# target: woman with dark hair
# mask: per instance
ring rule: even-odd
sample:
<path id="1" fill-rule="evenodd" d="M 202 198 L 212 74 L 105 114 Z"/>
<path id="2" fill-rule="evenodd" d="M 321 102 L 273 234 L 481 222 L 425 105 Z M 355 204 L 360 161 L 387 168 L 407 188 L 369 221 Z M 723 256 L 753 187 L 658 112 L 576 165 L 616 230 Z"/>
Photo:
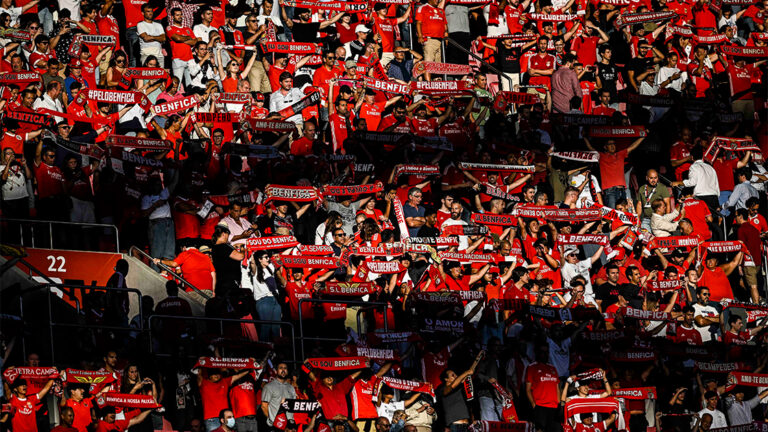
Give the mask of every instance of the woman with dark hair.
<path id="1" fill-rule="evenodd" d="M 330 211 L 325 221 L 318 226 L 315 232 L 315 240 L 314 244 L 319 245 L 330 245 L 333 241 L 333 236 L 332 234 L 334 230 L 343 226 L 343 221 L 340 213 L 334 211 Z"/>
<path id="2" fill-rule="evenodd" d="M 212 239 L 214 244 L 211 250 L 211 256 L 216 274 L 215 297 L 226 296 L 232 287 L 236 287 L 241 277 L 240 262 L 244 258 L 244 254 L 233 247 L 229 242 L 230 230 L 225 224 L 218 224 L 215 229 Z"/>
<path id="3" fill-rule="evenodd" d="M 113 89 L 117 88 L 122 79 L 123 75 L 127 68 L 127 57 L 122 51 L 118 51 L 116 55 L 109 61 L 109 68 L 107 71 L 105 84 L 107 88 Z"/>
<path id="4" fill-rule="evenodd" d="M 123 372 L 120 392 L 127 394 L 148 395 L 153 397 L 156 403 L 158 400 L 158 390 L 154 381 L 150 378 L 146 377 L 142 379 L 137 364 L 129 364 Z M 144 421 L 134 426 L 131 430 L 135 430 L 140 432 L 147 431 L 152 431 L 156 429 L 156 426 L 162 427 L 162 417 L 157 413 L 153 411 L 150 415 L 150 420 Z"/>
<path id="5" fill-rule="evenodd" d="M 242 268 L 242 276 L 241 285 L 243 289 L 248 289 L 252 291 L 255 302 L 256 315 L 259 320 L 270 321 L 279 321 L 281 317 L 281 308 L 277 301 L 278 295 L 278 280 L 281 286 L 285 286 L 286 282 L 281 273 L 277 271 L 269 259 L 269 254 L 265 251 L 258 251 L 251 256 L 247 268 Z M 263 324 L 260 327 L 259 335 L 262 340 L 273 341 L 279 334 L 279 325 Z"/>
<path id="6" fill-rule="evenodd" d="M 365 218 L 361 224 L 360 229 L 360 235 L 361 243 L 368 244 L 371 246 L 376 247 L 381 242 L 380 229 L 378 225 L 375 220 L 370 218 Z"/>
<path id="7" fill-rule="evenodd" d="M 469 426 L 470 413 L 461 390 L 463 389 L 462 383 L 470 376 L 474 373 L 476 368 L 484 353 L 485 352 L 481 351 L 469 369 L 457 376 L 455 372 L 450 368 L 443 371 L 440 376 L 442 383 L 437 388 L 435 392 L 440 400 L 441 413 L 441 417 L 451 432 L 463 432 L 467 430 Z"/>

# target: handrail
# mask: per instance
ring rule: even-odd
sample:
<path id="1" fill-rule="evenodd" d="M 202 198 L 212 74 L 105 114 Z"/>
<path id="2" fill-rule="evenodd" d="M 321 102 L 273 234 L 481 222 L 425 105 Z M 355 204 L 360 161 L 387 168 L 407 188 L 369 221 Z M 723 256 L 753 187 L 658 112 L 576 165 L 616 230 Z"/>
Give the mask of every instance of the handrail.
<path id="1" fill-rule="evenodd" d="M 173 277 L 181 281 L 185 285 L 191 288 L 199 295 L 207 300 L 211 300 L 211 297 L 196 287 L 181 276 L 176 273 L 175 270 L 164 264 L 162 262 L 155 264 L 155 265 L 167 271 L 173 275 Z M 147 259 L 154 264 L 153 257 L 148 254 L 134 245 L 129 250 L 129 255 L 136 250 L 141 255 Z"/>
<path id="2" fill-rule="evenodd" d="M 290 339 L 293 359 L 293 363 L 296 364 L 297 359 L 296 355 L 295 338 L 295 327 L 293 323 L 289 321 L 281 321 L 263 320 L 247 319 L 225 318 L 186 316 L 164 315 L 154 315 L 154 314 L 149 317 L 148 324 L 148 329 L 151 342 L 152 330 L 152 319 L 171 319 L 182 320 L 205 321 L 230 322 L 260 324 L 269 324 L 282 326 L 284 325 L 290 328 L 291 335 Z M 154 354 L 154 347 L 150 345 L 150 352 Z"/>
<path id="3" fill-rule="evenodd" d="M 369 306 L 373 307 L 384 306 L 385 310 L 383 315 L 384 321 L 384 329 L 388 331 L 388 321 L 386 309 L 389 304 L 388 302 L 373 302 L 358 300 L 341 300 L 323 299 L 303 298 L 298 300 L 298 304 L 299 337 L 301 344 L 301 358 L 305 358 L 304 343 L 305 338 L 303 328 L 303 320 L 302 307 L 303 303 L 317 303 L 321 304 L 334 303 L 356 306 Z M 360 327 L 359 314 L 357 317 L 358 331 L 359 333 Z M 320 340 L 323 338 L 313 338 L 313 340 Z"/>
<path id="4" fill-rule="evenodd" d="M 504 79 L 508 81 L 509 87 L 512 91 L 512 80 L 508 77 L 503 74 L 500 70 L 496 68 L 492 65 L 465 48 L 455 41 L 449 37 L 444 39 L 449 43 L 467 54 L 484 65 L 495 74 L 499 76 L 500 79 Z"/>
<path id="5" fill-rule="evenodd" d="M 49 233 L 50 245 L 49 249 L 53 249 L 53 224 L 68 225 L 74 225 L 84 227 L 94 227 L 111 228 L 115 230 L 116 253 L 120 253 L 120 248 L 119 231 L 115 224 L 86 223 L 63 221 L 40 220 L 30 219 L 24 219 L 0 217 L 0 222 L 14 222 L 36 224 L 48 224 L 49 228 Z M 21 236 L 21 245 L 24 246 L 23 241 L 24 237 L 22 231 Z M 34 235 L 32 238 L 32 246 L 34 249 Z"/>

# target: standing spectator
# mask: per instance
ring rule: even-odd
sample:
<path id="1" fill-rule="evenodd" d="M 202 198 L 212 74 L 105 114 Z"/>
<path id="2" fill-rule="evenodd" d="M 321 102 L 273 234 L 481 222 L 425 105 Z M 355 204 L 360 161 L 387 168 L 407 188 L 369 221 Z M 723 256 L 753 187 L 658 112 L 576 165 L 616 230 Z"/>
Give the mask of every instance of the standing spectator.
<path id="1" fill-rule="evenodd" d="M 563 63 L 552 75 L 552 106 L 554 112 L 567 113 L 570 109 L 570 103 L 573 98 L 581 98 L 582 92 L 577 74 L 573 70 L 576 58 L 571 54 L 566 54 L 563 59 Z"/>
<path id="2" fill-rule="evenodd" d="M 268 252 L 260 251 L 252 255 L 247 268 L 243 268 L 241 287 L 252 291 L 255 302 L 256 313 L 259 320 L 266 321 L 281 321 L 281 308 L 277 301 L 278 293 L 278 280 L 281 287 L 285 286 L 285 280 L 281 272 L 276 271 L 274 265 L 270 262 Z M 272 342 L 280 335 L 280 326 L 276 324 L 261 324 L 259 334 L 260 339 Z"/>
<path id="3" fill-rule="evenodd" d="M 170 208 L 168 201 L 170 197 L 170 193 L 168 189 L 164 188 L 160 179 L 155 177 L 150 180 L 149 192 L 142 196 L 141 204 L 142 216 L 149 218 L 149 227 L 148 235 L 150 242 L 150 252 L 153 257 L 164 259 L 171 259 L 175 254 L 175 241 L 174 226 Z"/>
<path id="4" fill-rule="evenodd" d="M 240 262 L 244 259 L 244 255 L 240 250 L 235 248 L 229 241 L 230 231 L 225 222 L 220 222 L 215 228 L 213 236 L 213 246 L 211 250 L 212 261 L 216 275 L 216 280 L 214 285 L 216 297 L 223 297 L 235 291 L 239 286 L 241 279 L 241 269 Z"/>
<path id="5" fill-rule="evenodd" d="M 226 410 L 232 416 L 232 412 L 228 407 L 228 392 L 230 387 L 233 382 L 239 380 L 251 371 L 248 369 L 244 369 L 228 377 L 224 377 L 221 369 L 209 369 L 197 370 L 197 383 L 202 401 L 203 417 L 205 420 L 205 427 L 207 432 L 211 432 L 215 430 L 224 423 L 219 420 L 224 418 L 219 414 Z M 203 377 L 205 373 L 208 377 Z M 232 420 L 234 424 L 234 418 Z"/>
<path id="6" fill-rule="evenodd" d="M 412 237 L 416 236 L 419 230 L 425 223 L 424 214 L 425 216 L 425 209 L 420 204 L 422 200 L 423 193 L 421 189 L 415 187 L 408 190 L 408 201 L 403 204 L 403 212 L 408 230 L 408 235 Z"/>
<path id="7" fill-rule="evenodd" d="M 604 145 L 604 152 L 600 152 L 599 164 L 605 205 L 611 208 L 615 208 L 617 203 L 621 200 L 627 198 L 626 191 L 626 182 L 624 173 L 626 165 L 626 159 L 631 152 L 638 148 L 645 138 L 641 137 L 635 140 L 630 146 L 623 150 L 618 150 L 614 139 L 609 138 Z M 586 137 L 584 140 L 587 147 L 592 151 L 596 151 L 589 140 Z"/>
<path id="8" fill-rule="evenodd" d="M 423 47 L 424 60 L 430 62 L 442 62 L 442 51 L 443 39 L 447 33 L 447 25 L 445 9 L 446 0 L 428 0 L 427 3 L 418 8 L 415 19 L 417 36 Z"/>
<path id="9" fill-rule="evenodd" d="M 658 199 L 662 199 L 664 204 L 664 214 L 670 213 L 672 208 L 670 201 L 671 195 L 669 189 L 663 184 L 659 184 L 659 174 L 655 169 L 649 169 L 646 174 L 646 184 L 640 187 L 635 200 L 636 206 L 636 214 L 641 217 L 641 226 L 650 232 L 651 227 L 650 224 L 653 213 L 651 206 L 654 201 Z"/>
<path id="10" fill-rule="evenodd" d="M 162 25 L 154 20 L 155 13 L 151 3 L 144 3 L 141 7 L 141 12 L 143 16 L 143 20 L 136 25 L 134 32 L 138 34 L 137 39 L 139 39 L 139 58 L 140 64 L 144 64 L 148 57 L 153 56 L 156 58 L 160 67 L 164 67 L 165 63 L 165 59 L 162 52 L 162 44 L 166 42 L 166 36 L 164 31 Z M 134 68 L 136 65 L 136 59 L 131 56 L 131 63 Z M 130 36 L 132 28 L 126 33 Z"/>
<path id="11" fill-rule="evenodd" d="M 170 41 L 173 59 L 172 64 L 173 75 L 186 84 L 190 84 L 190 73 L 188 69 L 188 63 L 192 58 L 192 48 L 199 40 L 190 28 L 183 25 L 183 16 L 181 8 L 173 8 L 170 12 L 172 22 L 166 31 L 167 36 Z M 147 37 L 142 39 L 147 41 Z"/>
<path id="12" fill-rule="evenodd" d="M 181 272 L 181 276 L 199 291 L 195 291 L 192 287 L 187 286 L 186 289 L 188 295 L 204 304 L 206 299 L 201 296 L 198 292 L 213 297 L 213 289 L 216 284 L 216 272 L 210 257 L 202 252 L 192 244 L 189 243 L 181 247 L 182 252 L 172 260 L 166 260 L 158 258 L 154 258 L 155 264 L 161 263 L 177 270 Z"/>
<path id="13" fill-rule="evenodd" d="M 482 357 L 483 353 L 482 350 L 469 369 L 458 376 L 452 369 L 446 369 L 440 374 L 441 384 L 436 388 L 435 392 L 441 400 L 440 406 L 442 407 L 441 417 L 451 432 L 466 432 L 469 426 L 470 414 L 462 392 L 464 381 L 473 375 L 478 364 Z"/>
<path id="14" fill-rule="evenodd" d="M 464 48 L 469 49 L 471 42 L 470 24 L 469 13 L 470 10 L 468 6 L 459 4 L 449 4 L 444 7 L 445 12 L 446 26 L 448 37 Z M 467 55 L 459 50 L 447 49 L 445 55 L 445 60 L 448 63 L 461 64 L 467 64 L 469 59 Z"/>
<path id="15" fill-rule="evenodd" d="M 262 411 L 266 419 L 268 426 L 272 427 L 276 416 L 280 410 L 281 404 L 284 400 L 297 398 L 296 392 L 290 381 L 291 377 L 289 373 L 289 368 L 287 362 L 281 361 L 276 364 L 276 374 L 273 380 L 266 384 L 262 389 L 261 400 L 262 398 L 261 407 Z M 287 420 L 293 420 L 293 413 L 286 413 Z"/>
<path id="16" fill-rule="evenodd" d="M 545 346 L 538 346 L 536 353 L 536 361 L 528 365 L 525 371 L 525 390 L 527 398 L 534 410 L 533 417 L 535 427 L 545 432 L 556 432 L 561 430 L 558 418 L 557 410 L 559 406 L 559 396 L 561 392 L 560 380 L 556 369 L 548 363 L 549 355 L 549 348 Z"/>

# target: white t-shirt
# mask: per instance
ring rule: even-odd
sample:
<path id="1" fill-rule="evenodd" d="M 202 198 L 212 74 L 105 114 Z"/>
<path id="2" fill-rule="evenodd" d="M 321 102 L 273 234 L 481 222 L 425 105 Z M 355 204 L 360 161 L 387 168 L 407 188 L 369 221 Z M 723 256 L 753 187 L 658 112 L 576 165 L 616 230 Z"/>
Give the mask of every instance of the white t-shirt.
<path id="1" fill-rule="evenodd" d="M 694 311 L 694 318 L 697 316 L 711 317 L 715 317 L 719 315 L 719 312 L 714 307 L 710 306 L 703 306 L 697 303 L 693 305 Z M 700 326 L 694 323 L 694 328 L 699 332 L 701 336 L 702 342 L 706 343 L 712 340 L 712 335 L 709 330 L 711 326 Z"/>
<path id="2" fill-rule="evenodd" d="M 400 410 L 404 410 L 405 406 L 403 401 L 392 401 L 388 403 L 381 403 L 381 405 L 377 407 L 377 412 L 380 417 L 385 417 L 391 422 L 395 411 Z"/>
<path id="3" fill-rule="evenodd" d="M 582 190 L 578 197 L 576 204 L 577 208 L 591 207 L 594 202 L 593 197 L 590 191 L 590 186 L 588 183 Z M 586 177 L 582 172 L 572 177 L 570 181 L 571 186 L 578 188 L 585 181 Z M 590 173 L 590 179 L 591 185 L 595 190 L 596 193 L 601 193 L 602 191 L 596 177 Z"/>
<path id="4" fill-rule="evenodd" d="M 724 428 L 728 426 L 725 415 L 721 411 L 717 410 L 710 410 L 705 408 L 698 412 L 699 418 L 700 418 L 705 414 L 710 414 L 713 418 L 712 422 L 711 429 Z M 692 424 L 695 424 L 695 417 L 692 422 Z"/>
<path id="5" fill-rule="evenodd" d="M 211 31 L 216 31 L 216 28 L 209 26 L 205 25 L 201 23 L 193 26 L 193 32 L 195 36 L 199 38 L 204 42 L 209 43 L 209 35 Z"/>
<path id="6" fill-rule="evenodd" d="M 268 264 L 264 271 L 264 275 L 263 275 L 265 282 L 259 282 L 256 275 L 251 276 L 250 272 L 248 267 L 241 267 L 241 287 L 244 289 L 248 289 L 253 292 L 254 300 L 256 301 L 269 296 L 273 296 L 266 281 L 270 277 L 274 278 L 275 269 L 272 264 Z"/>
<path id="7" fill-rule="evenodd" d="M 169 191 L 164 188 L 159 195 L 143 195 L 141 203 L 141 210 L 148 210 L 154 203 L 161 200 L 165 200 L 166 203 L 155 209 L 149 216 L 149 220 L 152 220 L 166 218 L 171 218 L 171 210 L 168 203 L 169 195 Z"/>
<path id="8" fill-rule="evenodd" d="M 160 23 L 156 22 L 147 23 L 146 21 L 142 21 L 137 24 L 137 32 L 139 35 L 144 34 L 151 36 L 159 36 L 165 34 L 164 28 Z M 140 49 L 141 54 L 147 56 L 152 55 L 157 56 L 162 54 L 162 46 L 160 42 L 154 41 L 146 42 L 139 37 Z"/>
<path id="9" fill-rule="evenodd" d="M 27 198 L 29 195 L 26 186 L 26 179 L 23 167 L 18 165 L 10 167 L 8 177 L 0 189 L 2 192 L 2 199 L 6 201 Z M 0 165 L 0 173 L 4 172 L 6 165 Z"/>
<path id="10" fill-rule="evenodd" d="M 591 258 L 587 258 L 587 259 L 580 261 L 575 264 L 567 263 L 569 262 L 564 263 L 561 269 L 561 273 L 563 280 L 563 286 L 569 286 L 572 279 L 578 275 L 583 276 L 586 280 L 585 293 L 585 300 L 587 296 L 593 297 L 593 289 L 591 284 L 589 271 L 592 266 Z"/>
<path id="11" fill-rule="evenodd" d="M 12 7 L 9 9 L 4 8 L 0 7 L 0 13 L 6 13 L 10 16 L 11 20 L 10 26 L 14 26 L 18 23 L 18 19 L 22 13 L 22 8 L 20 7 Z"/>

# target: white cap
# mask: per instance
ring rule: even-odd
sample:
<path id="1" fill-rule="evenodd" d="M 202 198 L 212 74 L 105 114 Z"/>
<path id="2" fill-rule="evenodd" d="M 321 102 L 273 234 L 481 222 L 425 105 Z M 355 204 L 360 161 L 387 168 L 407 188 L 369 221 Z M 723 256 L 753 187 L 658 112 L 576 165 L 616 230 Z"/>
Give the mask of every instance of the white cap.
<path id="1" fill-rule="evenodd" d="M 362 24 L 358 24 L 355 28 L 355 33 L 363 32 L 364 33 L 368 33 L 372 31 L 369 28 Z"/>
<path id="2" fill-rule="evenodd" d="M 567 257 L 567 256 L 571 254 L 578 253 L 578 249 L 575 247 L 572 246 L 565 248 L 564 253 L 563 255 Z"/>

